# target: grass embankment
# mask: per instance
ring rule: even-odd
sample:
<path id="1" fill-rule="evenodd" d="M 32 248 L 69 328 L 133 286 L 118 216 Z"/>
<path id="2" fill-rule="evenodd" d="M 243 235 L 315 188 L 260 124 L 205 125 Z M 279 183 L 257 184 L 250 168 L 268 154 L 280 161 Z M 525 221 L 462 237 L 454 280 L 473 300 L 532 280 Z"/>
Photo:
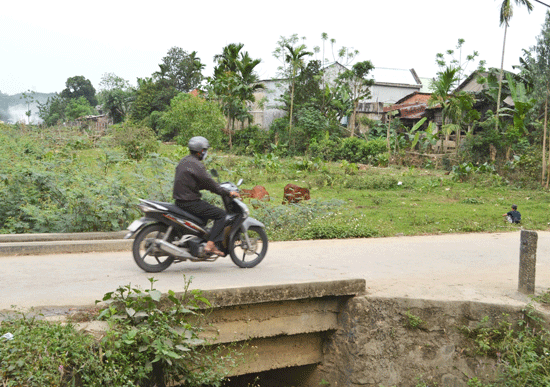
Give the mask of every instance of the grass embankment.
<path id="1" fill-rule="evenodd" d="M 550 194 L 544 189 L 524 189 L 488 172 L 458 177 L 441 170 L 391 166 L 387 168 L 372 167 L 360 168 L 346 162 L 327 163 L 306 158 L 280 159 L 273 154 L 242 157 L 212 152 L 207 167 L 218 169 L 222 180 L 244 179 L 243 189 L 263 185 L 270 194 L 270 201 L 251 202 L 252 215 L 265 223 L 271 240 L 287 240 L 323 238 L 377 237 L 472 232 L 496 232 L 517 230 L 519 226 L 506 224 L 502 216 L 513 203 L 518 205 L 523 218 L 521 227 L 536 230 L 546 230 L 550 222 Z M 123 229 L 140 214 L 135 205 L 140 197 L 170 202 L 175 163 L 187 152 L 181 146 L 163 144 L 156 153 L 138 161 L 129 159 L 126 153 L 107 137 L 94 141 L 81 132 L 61 129 L 49 132 L 4 128 L 0 133 L 1 146 L 0 159 L 0 196 L 4 197 L 0 205 L 0 233 L 110 231 Z M 283 189 L 288 182 L 309 188 L 312 200 L 296 205 L 282 205 Z M 205 197 L 220 204 L 219 199 L 207 193 Z"/>

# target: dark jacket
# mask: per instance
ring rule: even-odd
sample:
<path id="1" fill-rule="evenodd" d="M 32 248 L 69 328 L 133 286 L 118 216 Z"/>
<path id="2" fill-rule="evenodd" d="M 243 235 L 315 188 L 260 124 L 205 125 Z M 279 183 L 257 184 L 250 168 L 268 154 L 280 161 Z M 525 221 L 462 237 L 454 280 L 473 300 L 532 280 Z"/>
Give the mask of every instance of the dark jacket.
<path id="1" fill-rule="evenodd" d="M 507 212 L 507 216 L 510 216 L 512 219 L 513 223 L 520 223 L 521 219 L 521 215 L 519 211 L 515 210 L 514 210 Z"/>
<path id="2" fill-rule="evenodd" d="M 188 155 L 180 160 L 176 168 L 173 191 L 173 199 L 177 201 L 193 201 L 201 199 L 201 195 L 200 190 L 207 190 L 212 192 L 221 196 L 229 196 L 229 192 L 221 187 L 208 173 L 203 163 L 194 156 Z"/>

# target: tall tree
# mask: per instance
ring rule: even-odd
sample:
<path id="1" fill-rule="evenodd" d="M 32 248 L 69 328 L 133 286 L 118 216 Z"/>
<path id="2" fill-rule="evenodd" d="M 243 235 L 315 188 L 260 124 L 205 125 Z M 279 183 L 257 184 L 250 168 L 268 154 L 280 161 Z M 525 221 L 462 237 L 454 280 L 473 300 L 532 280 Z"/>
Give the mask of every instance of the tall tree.
<path id="1" fill-rule="evenodd" d="M 91 81 L 82 76 L 75 76 L 67 79 L 66 83 L 66 87 L 60 94 L 61 97 L 69 100 L 72 99 L 77 99 L 82 96 L 86 98 L 89 102 L 90 106 L 95 107 L 98 103 L 96 96 L 96 91 L 91 82 Z"/>
<path id="2" fill-rule="evenodd" d="M 474 96 L 462 91 L 456 92 L 455 90 L 458 85 L 465 70 L 471 62 L 474 62 L 479 55 L 476 50 L 471 54 L 466 56 L 465 60 L 457 59 L 455 55 L 455 50 L 451 49 L 444 54 L 440 53 L 436 54 L 436 63 L 439 69 L 430 86 L 432 93 L 428 102 L 429 107 L 439 105 L 442 109 L 442 122 L 440 134 L 444 134 L 445 138 L 440 136 L 443 150 L 446 151 L 446 142 L 453 131 L 457 131 L 457 142 L 459 141 L 461 128 L 461 122 L 465 121 L 469 122 L 478 118 L 479 113 L 472 108 L 475 102 Z M 459 39 L 456 48 L 461 54 L 462 47 L 465 43 L 464 39 Z M 483 72 L 485 62 L 481 60 L 478 64 L 478 72 Z M 456 147 L 458 152 L 459 146 Z"/>
<path id="3" fill-rule="evenodd" d="M 550 176 L 550 142 L 548 138 L 548 107 L 550 96 L 550 11 L 547 11 L 544 23 L 542 27 L 541 33 L 537 38 L 537 44 L 529 50 L 524 50 L 524 57 L 520 58 L 519 75 L 527 85 L 532 87 L 533 92 L 532 96 L 539 102 L 537 107 L 539 114 L 543 114 L 542 163 L 542 167 L 541 184 L 548 188 Z"/>
<path id="4" fill-rule="evenodd" d="M 32 116 L 31 106 L 35 101 L 34 94 L 35 96 L 35 92 L 30 90 L 26 90 L 28 91 L 22 93 L 22 94 L 19 99 L 24 99 L 27 105 L 27 109 L 24 114 L 28 117 L 28 124 L 32 123 L 31 122 L 31 114 Z"/>
<path id="5" fill-rule="evenodd" d="M 188 52 L 179 47 L 171 47 L 168 51 L 166 56 L 162 60 L 163 64 L 159 64 L 160 71 L 154 74 L 159 77 L 168 79 L 173 87 L 178 91 L 187 93 L 199 87 L 204 79 L 202 72 L 205 66 L 197 55 L 197 51 Z"/>
<path id="6" fill-rule="evenodd" d="M 229 144 L 232 148 L 232 135 L 235 130 L 235 122 L 239 121 L 244 124 L 247 119 L 250 123 L 251 117 L 249 110 L 249 106 L 255 101 L 254 92 L 264 87 L 260 82 L 254 68 L 262 61 L 259 59 L 252 59 L 248 52 L 241 52 L 245 44 L 239 43 L 237 44 L 233 43 L 224 47 L 221 54 L 215 56 L 214 60 L 217 64 L 215 68 L 213 77 L 208 80 L 209 86 L 211 93 L 211 97 L 217 100 L 227 118 L 227 123 L 224 129 L 229 138 Z"/>
<path id="7" fill-rule="evenodd" d="M 132 119 L 139 121 L 146 119 L 155 111 L 166 111 L 170 106 L 171 99 L 177 95 L 178 91 L 172 86 L 168 85 L 161 79 L 154 79 L 149 77 L 144 79 L 138 78 L 138 87 L 135 93 L 135 98 L 130 107 L 130 115 Z"/>
<path id="8" fill-rule="evenodd" d="M 362 61 L 353 65 L 351 69 L 339 74 L 339 80 L 347 86 L 353 103 L 353 109 L 349 123 L 350 137 L 354 136 L 356 121 L 356 114 L 359 102 L 361 99 L 370 97 L 371 94 L 370 89 L 374 83 L 374 79 L 369 79 L 368 75 L 374 68 L 373 64 L 369 61 Z"/>
<path id="9" fill-rule="evenodd" d="M 307 47 L 303 44 L 296 47 L 294 47 L 289 44 L 285 44 L 285 48 L 288 50 L 284 61 L 289 64 L 290 76 L 290 96 L 289 129 L 289 135 L 292 131 L 293 109 L 296 77 L 300 69 L 304 68 L 305 64 L 304 57 L 313 55 L 313 52 L 306 51 Z"/>
<path id="10" fill-rule="evenodd" d="M 503 0 L 500 11 L 500 26 L 505 25 L 504 33 L 502 54 L 499 81 L 499 89 L 497 99 L 496 114 L 495 127 L 498 132 L 499 118 L 499 114 L 501 98 L 501 93 L 503 74 L 503 70 L 505 50 L 507 31 L 510 21 L 513 15 L 513 7 L 512 0 Z M 518 6 L 522 5 L 526 6 L 529 12 L 533 9 L 533 5 L 531 4 L 529 0 L 513 0 Z"/>
<path id="11" fill-rule="evenodd" d="M 214 70 L 214 73 L 232 71 L 230 72 L 236 73 L 238 69 L 237 61 L 239 61 L 239 56 L 244 45 L 243 43 L 231 43 L 226 46 L 222 49 L 222 53 L 214 56 L 214 61 L 217 65 Z"/>
<path id="12" fill-rule="evenodd" d="M 118 123 L 123 122 L 129 111 L 132 102 L 135 97 L 135 90 L 128 81 L 112 73 L 104 74 L 100 83 L 101 90 L 98 94 L 98 99 L 104 110 L 108 112 L 114 123 Z"/>
<path id="13" fill-rule="evenodd" d="M 463 91 L 453 92 L 459 80 L 460 68 L 447 65 L 445 69 L 439 71 L 436 76 L 431 85 L 432 93 L 427 105 L 432 106 L 440 105 L 442 108 L 442 121 L 441 132 L 446 138 L 440 137 L 442 144 L 443 151 L 446 152 L 446 142 L 453 131 L 460 132 L 461 128 L 461 122 L 465 121 L 468 122 L 473 120 L 479 118 L 479 113 L 473 109 L 475 98 L 471 95 Z M 459 149 L 457 143 L 457 150 Z"/>

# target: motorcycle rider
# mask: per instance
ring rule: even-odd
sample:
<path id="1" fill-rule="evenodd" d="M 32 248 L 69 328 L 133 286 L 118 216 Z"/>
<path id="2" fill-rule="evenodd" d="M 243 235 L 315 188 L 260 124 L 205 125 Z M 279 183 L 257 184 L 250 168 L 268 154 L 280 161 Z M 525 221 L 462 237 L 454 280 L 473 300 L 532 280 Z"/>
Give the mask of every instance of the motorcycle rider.
<path id="1" fill-rule="evenodd" d="M 240 197 L 239 192 L 230 192 L 221 187 L 208 173 L 204 165 L 201 161 L 205 160 L 209 146 L 209 141 L 204 137 L 200 136 L 196 136 L 189 139 L 188 147 L 190 154 L 180 160 L 176 168 L 173 191 L 173 198 L 178 206 L 182 209 L 206 221 L 213 218 L 214 222 L 205 249 L 205 253 L 220 256 L 226 256 L 216 247 L 215 243 L 221 239 L 226 214 L 225 210 L 217 207 L 201 199 L 201 195 L 200 190 L 204 189 L 221 196 Z"/>

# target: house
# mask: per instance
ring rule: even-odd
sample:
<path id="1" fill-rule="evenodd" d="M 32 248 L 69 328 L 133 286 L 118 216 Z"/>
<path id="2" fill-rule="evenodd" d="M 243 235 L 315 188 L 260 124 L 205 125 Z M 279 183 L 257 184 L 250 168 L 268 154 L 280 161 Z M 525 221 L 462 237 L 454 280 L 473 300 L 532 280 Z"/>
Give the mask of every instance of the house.
<path id="1" fill-rule="evenodd" d="M 376 81 L 371 88 L 371 97 L 360 101 L 357 113 L 358 117 L 363 116 L 373 120 L 382 120 L 384 115 L 383 107 L 392 104 L 413 93 L 418 92 L 424 87 L 421 80 L 413 69 L 375 68 L 369 76 Z M 288 86 L 285 79 L 262 80 L 261 83 L 265 84 L 265 89 L 255 93 L 256 101 L 250 112 L 253 117 L 253 123 L 267 129 L 276 118 L 282 117 L 287 113 L 279 108 L 283 105 L 279 100 L 284 93 Z M 324 81 L 329 84 L 333 84 L 338 75 L 348 68 L 336 62 L 325 68 Z"/>
<path id="2" fill-rule="evenodd" d="M 280 108 L 282 104 L 279 100 L 281 99 L 286 89 L 285 79 L 272 79 L 270 80 L 263 80 L 259 82 L 264 85 L 264 89 L 254 92 L 255 102 L 251 108 L 250 113 L 253 117 L 252 124 L 268 130 L 273 121 L 284 116 L 286 112 Z"/>
<path id="3" fill-rule="evenodd" d="M 392 105 L 383 108 L 385 114 L 384 119 L 386 123 L 390 118 L 390 114 L 392 118 L 399 118 L 405 126 L 410 127 L 414 126 L 424 115 L 428 106 L 428 101 L 432 94 L 416 91 L 409 95 L 402 98 Z"/>
<path id="4" fill-rule="evenodd" d="M 489 74 L 487 72 L 481 73 L 476 70 L 459 85 L 456 88 L 453 93 L 457 93 L 463 91 L 474 95 L 476 101 L 473 107 L 484 117 L 488 110 L 494 110 L 495 106 L 483 96 L 483 91 L 488 88 L 487 82 L 483 83 L 478 83 L 478 78 L 481 76 L 485 77 Z M 440 105 L 427 108 L 425 115 L 428 119 L 432 121 L 437 125 L 438 129 L 442 126 L 442 109 Z M 514 104 L 513 99 L 508 95 L 503 101 L 503 104 L 513 108 Z M 467 129 L 468 132 L 473 129 L 469 126 Z"/>

